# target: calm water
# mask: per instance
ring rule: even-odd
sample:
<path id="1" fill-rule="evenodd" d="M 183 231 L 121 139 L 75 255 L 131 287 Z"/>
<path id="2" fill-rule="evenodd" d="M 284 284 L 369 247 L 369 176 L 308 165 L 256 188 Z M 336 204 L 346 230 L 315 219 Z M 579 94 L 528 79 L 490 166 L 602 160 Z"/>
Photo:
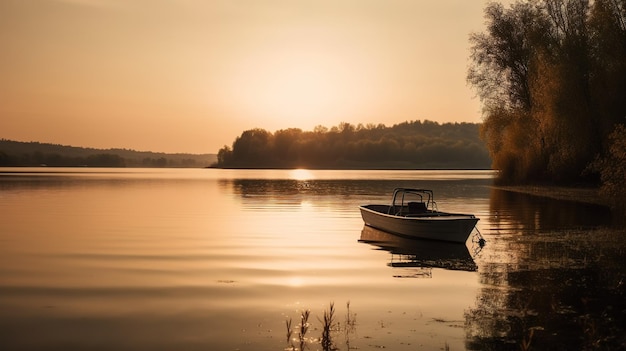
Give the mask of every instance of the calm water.
<path id="1" fill-rule="evenodd" d="M 209 169 L 0 169 L 0 350 L 250 350 L 321 349 L 323 314 L 334 301 L 333 345 L 341 350 L 525 349 L 584 349 L 624 347 L 624 231 L 605 208 L 537 198 L 491 189 L 492 173 L 483 171 L 236 171 Z M 388 203 L 392 189 L 397 186 L 432 188 L 440 210 L 472 213 L 481 218 L 477 227 L 488 242 L 482 249 L 470 239 L 465 246 L 403 239 L 364 227 L 357 206 L 364 203 Z M 301 343 L 297 337 L 301 313 L 310 309 L 309 327 Z M 293 332 L 288 341 L 286 322 L 291 319 Z"/>

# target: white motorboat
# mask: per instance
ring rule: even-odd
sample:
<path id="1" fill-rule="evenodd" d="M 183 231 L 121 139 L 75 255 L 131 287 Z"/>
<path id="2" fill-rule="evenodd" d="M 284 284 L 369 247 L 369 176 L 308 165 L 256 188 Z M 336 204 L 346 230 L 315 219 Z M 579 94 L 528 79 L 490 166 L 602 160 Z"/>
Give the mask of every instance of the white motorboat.
<path id="1" fill-rule="evenodd" d="M 409 237 L 460 243 L 465 243 L 472 232 L 479 219 L 472 214 L 465 214 L 442 212 L 437 209 L 432 190 L 424 189 L 396 188 L 393 193 L 392 201 L 390 205 L 378 204 L 372 204 L 360 206 L 361 215 L 366 225 L 395 234 Z"/>

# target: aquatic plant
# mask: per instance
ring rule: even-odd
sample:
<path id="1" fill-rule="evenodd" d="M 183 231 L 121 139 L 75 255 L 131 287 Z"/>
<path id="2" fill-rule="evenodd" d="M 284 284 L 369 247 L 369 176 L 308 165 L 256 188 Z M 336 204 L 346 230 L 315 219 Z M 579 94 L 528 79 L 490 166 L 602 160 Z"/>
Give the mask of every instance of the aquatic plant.
<path id="1" fill-rule="evenodd" d="M 292 327 L 291 329 L 292 320 L 290 317 L 287 321 L 286 319 L 287 336 L 287 340 L 288 344 L 290 342 L 293 331 Z"/>
<path id="2" fill-rule="evenodd" d="M 322 332 L 321 344 L 324 351 L 335 350 L 337 349 L 334 347 L 331 334 L 334 324 L 334 315 L 335 311 L 333 301 L 330 304 L 329 310 L 325 310 L 323 314 L 323 318 Z"/>
<path id="3" fill-rule="evenodd" d="M 352 333 L 355 331 L 356 325 L 356 313 L 352 313 L 350 310 L 350 302 L 349 300 L 346 304 L 346 310 L 347 308 L 344 325 L 345 323 L 345 330 L 346 334 Z"/>
<path id="4" fill-rule="evenodd" d="M 304 349 L 306 345 L 306 340 L 305 336 L 308 331 L 310 324 L 308 323 L 308 319 L 310 315 L 310 310 L 304 310 L 301 314 L 301 321 L 299 327 L 299 334 L 300 350 L 304 350 Z"/>
<path id="5" fill-rule="evenodd" d="M 304 350 L 308 347 L 307 343 L 319 343 L 324 351 L 335 351 L 339 350 L 333 337 L 333 332 L 345 331 L 345 342 L 347 350 L 354 349 L 350 345 L 350 334 L 355 333 L 356 323 L 356 314 L 350 310 L 350 302 L 346 302 L 346 312 L 343 330 L 340 322 L 336 321 L 336 311 L 334 302 L 330 302 L 328 309 L 323 311 L 322 318 L 317 318 L 321 325 L 322 334 L 320 338 L 308 337 L 307 336 L 311 327 L 309 320 L 311 311 L 307 309 L 301 312 L 300 317 L 300 324 L 294 328 L 292 326 L 292 318 L 285 319 L 287 342 L 287 346 L 286 350 Z M 298 338 L 292 338 L 295 329 L 298 334 Z M 295 341 L 299 342 L 299 348 L 294 345 Z"/>
<path id="6" fill-rule="evenodd" d="M 352 313 L 350 310 L 350 301 L 347 301 L 346 306 L 346 312 L 344 324 L 345 339 L 345 343 L 348 350 L 352 349 L 350 345 L 350 336 L 356 332 L 356 313 Z"/>

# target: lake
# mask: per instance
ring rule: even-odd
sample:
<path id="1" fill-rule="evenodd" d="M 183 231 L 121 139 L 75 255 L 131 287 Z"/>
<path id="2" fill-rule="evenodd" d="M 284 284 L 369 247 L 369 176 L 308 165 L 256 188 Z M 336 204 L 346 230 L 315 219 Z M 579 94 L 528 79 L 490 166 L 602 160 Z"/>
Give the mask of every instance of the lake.
<path id="1" fill-rule="evenodd" d="M 625 349 L 625 229 L 607 208 L 582 203 L 557 201 L 492 188 L 493 171 L 354 171 L 169 169 L 6 168 L 0 170 L 0 349 L 7 350 L 345 350 L 424 350 Z M 487 243 L 481 248 L 474 235 L 463 245 L 404 239 L 364 226 L 357 206 L 369 203 L 388 203 L 394 187 L 432 188 L 439 210 L 475 214 L 480 220 L 477 227 Z M 324 314 L 329 317 L 333 310 L 329 333 L 324 334 Z M 301 321 L 310 312 L 303 329 Z"/>

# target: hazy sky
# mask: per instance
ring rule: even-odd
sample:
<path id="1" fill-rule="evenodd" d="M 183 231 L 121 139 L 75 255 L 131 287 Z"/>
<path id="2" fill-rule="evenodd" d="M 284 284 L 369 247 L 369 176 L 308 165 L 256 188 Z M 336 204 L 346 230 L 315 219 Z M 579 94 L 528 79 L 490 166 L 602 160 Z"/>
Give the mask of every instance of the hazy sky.
<path id="1" fill-rule="evenodd" d="M 102 148 L 118 147 L 167 152 L 215 153 L 224 145 L 230 145 L 242 131 L 257 127 L 272 131 L 294 127 L 310 131 L 317 125 L 332 127 L 342 122 L 391 125 L 409 120 L 419 120 L 481 122 L 480 104 L 465 80 L 469 59 L 469 33 L 484 30 L 483 10 L 488 0 L 150 0 L 0 0 L 0 138 Z"/>

